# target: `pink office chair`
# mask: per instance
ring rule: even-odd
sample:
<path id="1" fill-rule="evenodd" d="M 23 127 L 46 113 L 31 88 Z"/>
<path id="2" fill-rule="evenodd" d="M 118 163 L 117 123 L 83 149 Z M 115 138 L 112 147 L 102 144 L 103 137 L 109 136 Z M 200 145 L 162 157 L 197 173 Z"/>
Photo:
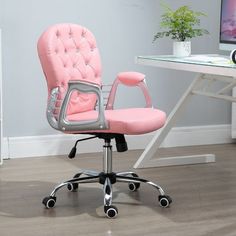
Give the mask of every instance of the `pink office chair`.
<path id="1" fill-rule="evenodd" d="M 152 186 L 158 190 L 160 194 L 158 199 L 161 207 L 168 207 L 172 201 L 170 197 L 166 195 L 160 186 L 149 181 L 138 177 L 134 172 L 124 172 L 114 173 L 112 170 L 112 151 L 111 140 L 115 139 L 117 150 L 119 152 L 123 152 L 128 150 L 124 135 L 140 135 L 160 129 L 165 123 L 166 115 L 163 111 L 153 108 L 150 97 L 148 93 L 143 74 L 136 72 L 125 72 L 119 73 L 111 88 L 106 105 L 104 104 L 103 97 L 101 77 L 101 63 L 99 53 L 94 36 L 87 28 L 74 24 L 58 24 L 49 28 L 43 33 L 38 42 L 38 53 L 48 86 L 47 118 L 50 125 L 55 129 L 70 134 L 88 134 L 92 137 L 81 139 L 76 142 L 69 155 L 70 159 L 75 156 L 77 142 L 93 138 L 104 139 L 103 153 L 103 171 L 99 172 L 86 170 L 75 174 L 73 178 L 66 181 L 55 187 L 51 194 L 43 199 L 43 203 L 46 208 L 53 208 L 56 202 L 56 192 L 65 185 L 69 191 L 76 191 L 78 188 L 78 184 L 98 182 L 103 185 L 104 197 L 104 211 L 107 217 L 114 218 L 118 214 L 118 210 L 112 203 L 112 185 L 118 182 L 126 182 L 131 191 L 135 191 L 140 188 L 140 183 L 146 183 Z M 114 102 L 117 88 L 120 84 L 131 87 L 136 86 L 142 90 L 146 101 L 146 108 L 113 109 Z"/>

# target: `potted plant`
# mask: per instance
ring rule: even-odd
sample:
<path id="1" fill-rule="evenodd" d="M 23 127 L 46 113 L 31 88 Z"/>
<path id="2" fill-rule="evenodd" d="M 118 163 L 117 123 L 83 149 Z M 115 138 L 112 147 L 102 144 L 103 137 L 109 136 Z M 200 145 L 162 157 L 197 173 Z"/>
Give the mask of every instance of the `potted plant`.
<path id="1" fill-rule="evenodd" d="M 190 39 L 195 37 L 210 33 L 205 29 L 199 28 L 200 22 L 199 17 L 207 15 L 203 13 L 198 11 L 195 12 L 187 6 L 183 6 L 174 11 L 169 6 L 162 4 L 162 6 L 164 9 L 164 13 L 161 18 L 160 28 L 164 30 L 155 34 L 153 41 L 154 41 L 160 38 L 169 37 L 175 41 L 173 45 L 173 52 L 174 56 L 180 57 L 185 56 L 189 56 L 191 53 L 191 44 Z"/>

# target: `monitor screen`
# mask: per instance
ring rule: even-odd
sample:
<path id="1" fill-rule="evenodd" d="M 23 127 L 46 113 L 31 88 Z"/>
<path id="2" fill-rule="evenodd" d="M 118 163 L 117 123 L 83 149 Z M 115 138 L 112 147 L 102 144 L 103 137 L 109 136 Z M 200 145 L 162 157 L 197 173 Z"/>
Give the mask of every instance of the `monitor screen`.
<path id="1" fill-rule="evenodd" d="M 220 49 L 223 50 L 231 50 L 236 49 L 236 0 L 221 0 L 221 4 L 220 21 Z"/>

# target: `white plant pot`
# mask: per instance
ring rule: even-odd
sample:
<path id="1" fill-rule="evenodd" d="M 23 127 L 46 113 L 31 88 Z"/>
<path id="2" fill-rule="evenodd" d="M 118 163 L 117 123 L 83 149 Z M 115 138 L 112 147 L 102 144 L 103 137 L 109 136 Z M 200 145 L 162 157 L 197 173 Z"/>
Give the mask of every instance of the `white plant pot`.
<path id="1" fill-rule="evenodd" d="M 174 42 L 173 45 L 173 55 L 176 57 L 186 57 L 191 55 L 191 42 L 189 41 L 181 41 L 179 42 Z"/>

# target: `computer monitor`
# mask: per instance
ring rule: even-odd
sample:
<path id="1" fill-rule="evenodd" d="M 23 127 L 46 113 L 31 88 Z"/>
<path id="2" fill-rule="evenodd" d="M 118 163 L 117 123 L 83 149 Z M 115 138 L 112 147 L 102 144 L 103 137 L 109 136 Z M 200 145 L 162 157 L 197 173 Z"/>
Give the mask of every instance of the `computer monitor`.
<path id="1" fill-rule="evenodd" d="M 220 20 L 220 36 L 219 49 L 222 50 L 230 51 L 236 49 L 236 0 L 221 0 Z"/>

